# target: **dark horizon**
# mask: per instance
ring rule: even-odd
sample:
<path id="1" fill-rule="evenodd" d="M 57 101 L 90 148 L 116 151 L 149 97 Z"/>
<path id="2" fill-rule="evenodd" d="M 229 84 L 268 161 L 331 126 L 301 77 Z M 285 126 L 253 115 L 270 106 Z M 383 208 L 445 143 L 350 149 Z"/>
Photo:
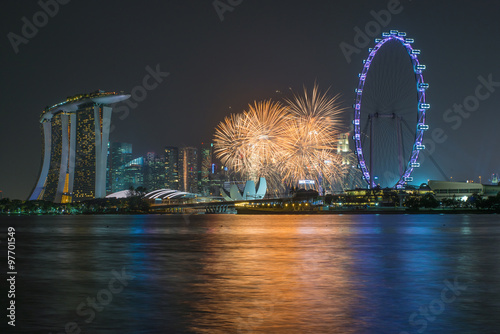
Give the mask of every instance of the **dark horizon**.
<path id="1" fill-rule="evenodd" d="M 36 1 L 6 3 L 2 16 L 3 41 L 1 86 L 5 103 L 2 109 L 0 187 L 3 197 L 26 199 L 37 180 L 41 159 L 40 114 L 45 107 L 64 101 L 67 96 L 98 90 L 147 93 L 143 100 L 137 98 L 113 115 L 110 141 L 132 143 L 135 157 L 150 151 L 160 153 L 165 146 L 197 146 L 212 139 L 215 126 L 227 115 L 239 112 L 255 100 L 280 99 L 317 82 L 321 90 L 341 95 L 346 130 L 352 117 L 352 105 L 359 72 L 375 37 L 392 29 L 404 31 L 415 40 L 414 47 L 422 50 L 419 60 L 427 66 L 424 79 L 430 84 L 427 97 L 431 107 L 427 119 L 430 129 L 426 134 L 433 158 L 448 176 L 458 181 L 470 179 L 487 183 L 491 174 L 500 172 L 500 157 L 495 154 L 495 145 L 499 140 L 495 111 L 500 100 L 500 72 L 496 61 L 500 46 L 494 37 L 500 32 L 497 16 L 500 7 L 498 3 L 473 3 L 458 0 L 451 5 L 424 0 L 337 2 L 242 1 L 223 13 L 214 9 L 213 2 L 156 2 L 145 5 L 137 1 L 99 2 L 93 0 L 84 2 L 62 1 L 56 7 L 46 7 L 46 19 L 33 31 L 23 30 L 23 26 L 44 19 L 42 6 Z M 415 184 L 444 177 L 427 157 L 422 167 L 414 173 Z M 357 28 L 363 30 L 370 27 L 381 27 L 380 33 L 364 43 L 363 38 L 356 40 Z M 346 57 L 342 50 L 347 45 L 355 51 Z"/>

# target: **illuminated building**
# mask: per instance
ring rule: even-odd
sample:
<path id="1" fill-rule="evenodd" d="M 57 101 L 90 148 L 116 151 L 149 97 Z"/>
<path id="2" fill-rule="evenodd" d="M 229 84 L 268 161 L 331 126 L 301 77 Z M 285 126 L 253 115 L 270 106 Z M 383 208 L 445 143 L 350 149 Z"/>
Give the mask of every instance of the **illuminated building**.
<path id="1" fill-rule="evenodd" d="M 165 149 L 165 166 L 164 164 L 165 172 L 165 183 L 164 187 L 170 189 L 175 190 L 179 190 L 179 151 L 177 147 L 166 146 Z"/>
<path id="2" fill-rule="evenodd" d="M 265 178 L 261 177 L 256 185 L 253 180 L 246 181 L 245 183 L 241 182 L 231 182 L 229 191 L 222 189 L 222 194 L 221 194 L 226 201 L 250 200 L 257 199 L 263 199 L 267 191 L 267 183 Z M 243 186 L 243 189 L 240 188 Z"/>
<path id="3" fill-rule="evenodd" d="M 337 155 L 341 156 L 341 161 L 344 172 L 341 178 L 340 182 L 336 183 L 332 185 L 331 193 L 341 193 L 346 190 L 361 187 L 364 185 L 360 181 L 361 178 L 360 171 L 354 162 L 350 141 L 352 137 L 349 133 L 343 133 L 338 135 L 337 150 Z M 326 193 L 330 193 L 328 190 Z"/>
<path id="4" fill-rule="evenodd" d="M 144 186 L 144 157 L 139 157 L 132 160 L 123 166 L 122 169 L 123 184 L 124 186 L 122 190 L 126 190 L 131 187 L 135 188 Z"/>
<path id="5" fill-rule="evenodd" d="M 132 160 L 132 144 L 126 143 L 113 142 L 108 144 L 108 168 L 106 188 L 107 193 L 114 193 L 123 190 L 127 189 L 124 182 L 124 176 L 123 171 L 126 164 Z"/>
<path id="6" fill-rule="evenodd" d="M 229 185 L 230 175 L 231 174 L 228 170 L 228 167 L 221 166 L 221 163 L 216 163 L 214 159 L 211 166 L 210 174 L 209 193 L 208 195 L 214 196 L 218 196 L 222 194 L 225 184 L 228 183 Z M 225 190 L 229 191 L 230 184 Z"/>
<path id="7" fill-rule="evenodd" d="M 200 179 L 199 188 L 202 194 L 209 195 L 210 191 L 209 186 L 210 188 L 210 177 L 212 173 L 213 166 L 212 165 L 212 160 L 213 144 L 202 144 L 201 152 L 200 156 L 201 160 L 200 167 Z"/>
<path id="8" fill-rule="evenodd" d="M 441 200 L 447 198 L 451 199 L 454 198 L 459 199 L 472 196 L 473 194 L 484 195 L 484 186 L 478 183 L 442 181 L 430 180 L 428 183 L 429 187 L 431 188 L 435 195 L 436 199 Z"/>
<path id="9" fill-rule="evenodd" d="M 44 200 L 61 203 L 105 197 L 106 183 L 107 150 L 112 110 L 111 104 L 128 99 L 130 95 L 120 94 L 109 92 L 98 91 L 69 97 L 64 101 L 44 110 L 40 118 L 42 136 L 44 144 L 42 150 L 42 162 L 38 180 L 29 198 L 31 200 Z"/>
<path id="10" fill-rule="evenodd" d="M 153 152 L 148 152 L 144 166 L 144 185 L 147 190 L 150 191 L 163 188 L 165 184 L 165 156 L 158 155 Z"/>
<path id="11" fill-rule="evenodd" d="M 198 192 L 198 152 L 197 148 L 193 147 L 185 147 L 181 149 L 179 160 L 180 162 L 180 180 L 181 190 L 185 192 L 196 193 Z"/>
<path id="12" fill-rule="evenodd" d="M 195 198 L 197 195 L 170 189 L 158 189 L 148 193 L 143 196 L 144 199 L 152 200 L 152 201 L 157 203 L 161 203 L 165 201 L 169 203 L 171 200 Z M 107 195 L 106 198 L 126 198 L 130 196 L 130 192 L 128 190 L 124 190 L 111 194 Z"/>
<path id="13" fill-rule="evenodd" d="M 342 156 L 342 164 L 350 164 L 349 157 L 348 157 L 351 152 L 350 148 L 349 139 L 349 133 L 343 133 L 339 135 L 337 149 L 337 154 L 341 156 Z"/>
<path id="14" fill-rule="evenodd" d="M 467 198 L 475 194 L 480 196 L 491 197 L 495 197 L 500 191 L 500 185 L 489 185 L 471 182 L 462 182 L 440 181 L 431 180 L 427 183 L 434 193 L 436 198 L 440 200 L 447 198 L 448 199 L 460 199 Z"/>

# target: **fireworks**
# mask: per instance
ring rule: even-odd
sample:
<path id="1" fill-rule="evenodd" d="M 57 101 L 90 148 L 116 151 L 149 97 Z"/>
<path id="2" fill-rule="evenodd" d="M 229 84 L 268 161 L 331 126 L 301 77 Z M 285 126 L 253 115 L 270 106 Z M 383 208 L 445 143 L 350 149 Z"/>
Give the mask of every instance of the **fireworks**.
<path id="1" fill-rule="evenodd" d="M 220 123 L 216 130 L 214 142 L 215 146 L 215 152 L 222 163 L 241 175 L 245 179 L 250 179 L 256 181 L 260 177 L 265 177 L 271 183 L 278 178 L 277 170 L 281 155 L 281 142 L 286 131 L 285 123 L 286 115 L 286 109 L 282 104 L 270 101 L 256 102 L 250 106 L 248 110 L 240 114 L 233 114 Z"/>
<path id="2" fill-rule="evenodd" d="M 304 88 L 304 95 L 285 100 L 285 104 L 270 101 L 256 102 L 242 113 L 231 115 L 218 125 L 216 129 L 214 142 L 217 157 L 234 171 L 240 174 L 243 179 L 250 179 L 255 181 L 260 177 L 266 177 L 272 188 L 278 189 L 283 184 L 296 186 L 299 180 L 314 180 L 316 185 L 335 182 L 343 175 L 342 157 L 335 152 L 339 130 L 339 116 L 342 111 L 338 103 L 338 95 L 330 99 L 326 93 L 321 94 L 316 85 L 310 94 Z"/>
<path id="3" fill-rule="evenodd" d="M 316 85 L 310 95 L 304 88 L 304 96 L 296 96 L 291 100 L 286 100 L 289 107 L 290 120 L 286 137 L 288 145 L 284 146 L 284 157 L 281 172 L 284 181 L 291 184 L 295 184 L 300 180 L 314 180 L 317 184 L 321 184 L 323 179 L 330 181 L 342 174 L 340 168 L 341 164 L 341 157 L 335 153 L 339 131 L 337 125 L 339 116 L 342 110 L 337 105 L 338 96 L 330 98 L 325 94 L 320 94 Z"/>

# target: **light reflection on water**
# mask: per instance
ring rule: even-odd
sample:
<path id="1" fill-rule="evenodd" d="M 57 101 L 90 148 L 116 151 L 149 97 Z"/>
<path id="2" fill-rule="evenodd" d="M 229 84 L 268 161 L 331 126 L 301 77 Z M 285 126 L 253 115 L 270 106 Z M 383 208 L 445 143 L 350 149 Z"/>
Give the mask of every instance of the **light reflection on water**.
<path id="1" fill-rule="evenodd" d="M 85 333 L 402 333 L 495 333 L 500 324 L 497 318 L 500 308 L 500 270 L 498 250 L 500 235 L 497 216 L 473 215 L 401 215 L 255 216 L 231 215 L 166 216 L 140 216 L 12 217 L 4 221 L 17 229 L 18 267 L 16 302 L 18 306 L 16 333 L 63 333 L 66 324 L 73 322 Z M 113 270 L 120 273 L 124 270 L 134 277 L 104 305 L 99 303 L 92 320 L 88 312 L 77 314 L 77 306 L 103 294 L 113 277 Z M 453 302 L 440 303 L 442 290 L 457 278 L 464 287 Z M 431 312 L 424 316 L 420 310 Z M 90 310 L 89 305 L 80 310 Z M 444 309 L 435 308 L 442 304 Z"/>

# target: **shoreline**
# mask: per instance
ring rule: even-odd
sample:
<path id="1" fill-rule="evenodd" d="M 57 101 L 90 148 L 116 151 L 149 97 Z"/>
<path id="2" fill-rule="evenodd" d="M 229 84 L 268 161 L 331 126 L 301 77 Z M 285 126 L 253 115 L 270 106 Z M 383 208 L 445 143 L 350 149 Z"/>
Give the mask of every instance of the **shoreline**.
<path id="1" fill-rule="evenodd" d="M 500 210 L 488 210 L 466 209 L 429 209 L 419 210 L 397 209 L 388 209 L 340 210 L 299 210 L 295 211 L 289 210 L 265 209 L 258 209 L 238 208 L 236 213 L 198 213 L 201 214 L 222 214 L 226 215 L 230 214 L 241 215 L 345 215 L 368 215 L 372 214 L 379 215 L 392 215 L 396 214 L 411 215 L 422 214 L 439 215 L 476 214 L 500 214 Z M 146 212 L 133 212 L 127 213 L 105 212 L 98 212 L 94 213 L 64 214 L 53 214 L 49 213 L 39 214 L 13 213 L 0 213 L 0 216 L 59 216 L 82 216 L 105 215 L 121 215 L 125 216 L 138 215 L 185 215 L 189 213 Z"/>
<path id="2" fill-rule="evenodd" d="M 466 209 L 425 209 L 421 210 L 401 209 L 368 209 L 360 210 L 362 209 L 346 210 L 307 210 L 297 211 L 287 210 L 265 209 L 241 208 L 237 208 L 237 214 L 272 215 L 294 215 L 299 214 L 322 215 L 338 215 L 342 214 L 355 215 L 378 214 L 437 214 L 441 215 L 448 214 L 496 214 L 500 213 L 500 210 L 488 210 Z"/>

